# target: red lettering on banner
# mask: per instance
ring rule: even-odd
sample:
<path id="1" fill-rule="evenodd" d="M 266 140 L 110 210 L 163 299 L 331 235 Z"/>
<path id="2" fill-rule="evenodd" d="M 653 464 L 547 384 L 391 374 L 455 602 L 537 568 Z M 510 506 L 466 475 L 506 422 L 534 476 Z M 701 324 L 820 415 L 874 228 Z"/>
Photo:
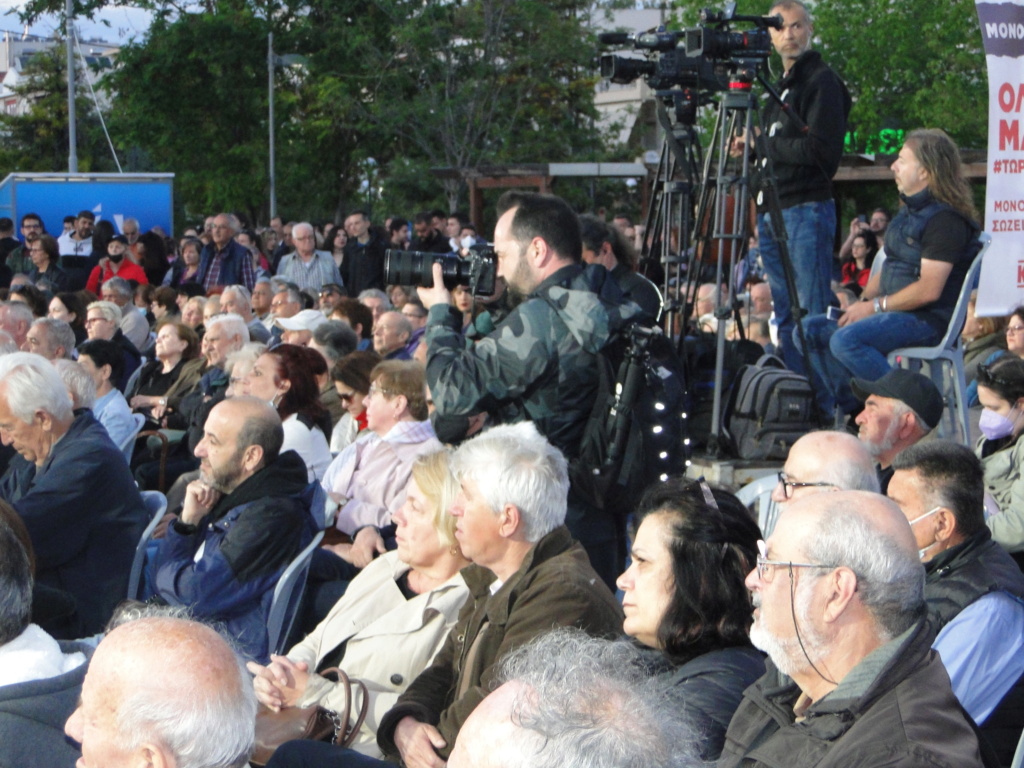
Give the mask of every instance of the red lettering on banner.
<path id="1" fill-rule="evenodd" d="M 1020 149 L 1020 144 L 1019 121 L 1015 120 L 1010 121 L 1004 120 L 999 120 L 999 147 L 1000 151 L 1006 151 L 1008 148 L 1016 151 Z"/>
<path id="2" fill-rule="evenodd" d="M 1015 93 L 1014 86 L 1009 83 L 1004 83 L 1000 85 L 998 92 L 998 103 L 1003 112 L 1020 112 L 1024 103 L 1024 84 L 1018 84 Z"/>
<path id="3" fill-rule="evenodd" d="M 1017 283 L 1019 288 L 1024 286 L 1024 262 L 1020 261 L 1018 263 L 1018 270 Z"/>

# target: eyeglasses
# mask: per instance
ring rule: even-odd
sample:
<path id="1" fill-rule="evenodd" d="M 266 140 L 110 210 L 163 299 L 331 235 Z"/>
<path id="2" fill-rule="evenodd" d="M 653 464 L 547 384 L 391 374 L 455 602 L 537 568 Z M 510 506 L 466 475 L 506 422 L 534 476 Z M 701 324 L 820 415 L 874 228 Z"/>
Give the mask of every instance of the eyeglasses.
<path id="1" fill-rule="evenodd" d="M 95 317 L 91 318 L 87 318 L 85 322 L 86 326 L 99 322 L 111 322 L 107 318 L 103 317 Z"/>
<path id="2" fill-rule="evenodd" d="M 346 403 L 351 403 L 356 393 L 354 391 L 349 393 L 339 393 L 339 398 L 341 402 Z"/>
<path id="3" fill-rule="evenodd" d="M 42 230 L 42 225 L 37 223 L 26 223 L 22 225 L 22 229 L 31 230 Z"/>
<path id="4" fill-rule="evenodd" d="M 771 560 L 766 557 L 767 553 L 766 543 L 762 540 L 758 540 L 757 545 L 759 553 L 756 560 L 756 569 L 759 580 L 765 583 L 771 583 L 775 574 L 775 567 L 782 566 L 790 569 L 802 567 L 805 568 L 832 569 L 836 566 L 788 561 Z"/>
<path id="5" fill-rule="evenodd" d="M 390 397 L 393 393 L 379 387 L 375 384 L 372 384 L 368 391 L 368 396 L 373 397 L 379 396 Z"/>
<path id="6" fill-rule="evenodd" d="M 797 488 L 818 487 L 835 487 L 835 484 L 824 482 L 795 482 L 790 480 L 784 471 L 780 471 L 777 475 L 778 479 L 778 483 L 783 489 L 783 493 L 786 499 L 792 498 L 793 490 Z"/>
<path id="7" fill-rule="evenodd" d="M 1019 325 L 1017 326 L 1008 326 L 1006 329 L 1006 334 L 1017 334 L 1024 331 L 1024 325 Z"/>

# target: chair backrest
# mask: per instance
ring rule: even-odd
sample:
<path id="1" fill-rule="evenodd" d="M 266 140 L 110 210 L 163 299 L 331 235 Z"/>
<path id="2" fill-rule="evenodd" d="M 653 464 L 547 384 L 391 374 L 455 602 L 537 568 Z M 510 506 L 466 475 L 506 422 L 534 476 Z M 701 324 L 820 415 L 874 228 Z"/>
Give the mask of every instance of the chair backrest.
<path id="1" fill-rule="evenodd" d="M 771 493 L 778 484 L 778 476 L 773 473 L 757 479 L 740 488 L 735 495 L 746 506 L 757 504 L 757 511 L 758 524 L 765 539 L 769 536 L 781 511 L 779 507 L 771 498 Z"/>
<path id="2" fill-rule="evenodd" d="M 140 493 L 147 511 L 151 516 L 150 522 L 144 530 L 137 545 L 130 575 L 127 595 L 127 599 L 140 599 L 139 591 L 145 560 L 147 545 L 157 525 L 166 513 L 167 505 L 167 500 L 164 494 L 158 491 L 141 491 Z"/>
<path id="3" fill-rule="evenodd" d="M 943 349 L 954 349 L 959 343 L 959 339 L 965 323 L 967 310 L 971 294 L 977 285 L 983 258 L 991 243 L 991 236 L 983 231 L 979 236 L 980 248 L 967 272 L 955 307 L 945 334 L 942 340 L 937 346 Z"/>
<path id="4" fill-rule="evenodd" d="M 129 464 L 131 463 L 135 444 L 138 435 L 146 421 L 146 417 L 140 413 L 132 414 L 135 426 L 133 431 L 119 447 Z"/>
<path id="5" fill-rule="evenodd" d="M 267 622 L 269 652 L 273 654 L 282 654 L 293 624 L 299 607 L 313 553 L 325 535 L 322 530 L 316 533 L 310 543 L 295 557 L 282 574 L 275 587 Z"/>
<path id="6" fill-rule="evenodd" d="M 881 246 L 873 259 L 869 274 L 869 280 L 880 272 L 886 260 L 887 256 L 884 246 Z"/>

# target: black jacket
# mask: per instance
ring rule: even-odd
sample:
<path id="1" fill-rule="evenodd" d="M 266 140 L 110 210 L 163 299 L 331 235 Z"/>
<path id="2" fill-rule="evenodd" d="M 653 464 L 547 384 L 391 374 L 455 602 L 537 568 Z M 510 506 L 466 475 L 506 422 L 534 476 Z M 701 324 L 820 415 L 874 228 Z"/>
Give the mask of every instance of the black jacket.
<path id="1" fill-rule="evenodd" d="M 860 695 L 850 698 L 835 695 L 840 689 L 814 703 L 797 723 L 792 707 L 802 691 L 769 660 L 766 674 L 747 690 L 726 734 L 726 743 L 717 768 L 922 768 L 979 768 L 983 765 L 974 731 L 951 690 L 949 679 L 938 655 L 930 647 L 934 631 L 924 619 L 911 630 L 894 654 Z"/>
<path id="2" fill-rule="evenodd" d="M 800 56 L 787 74 L 776 83 L 776 90 L 791 109 L 808 127 L 806 134 L 773 98 L 769 97 L 763 113 L 764 144 L 772 161 L 777 189 L 782 207 L 786 208 L 803 203 L 830 200 L 833 196 L 831 179 L 837 171 L 842 154 L 852 100 L 845 85 L 823 61 L 819 52 L 811 50 Z"/>

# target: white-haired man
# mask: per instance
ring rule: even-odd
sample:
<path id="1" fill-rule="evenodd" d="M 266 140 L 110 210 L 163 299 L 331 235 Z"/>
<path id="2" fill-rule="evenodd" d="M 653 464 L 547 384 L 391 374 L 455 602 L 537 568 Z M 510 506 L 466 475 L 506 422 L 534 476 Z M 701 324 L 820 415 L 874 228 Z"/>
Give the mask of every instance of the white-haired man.
<path id="1" fill-rule="evenodd" d="M 70 359 L 72 352 L 75 348 L 75 339 L 74 332 L 66 322 L 53 318 L 46 317 L 35 320 L 30 328 L 23 346 L 23 351 L 36 353 L 51 361 L 62 359 Z"/>
<path id="2" fill-rule="evenodd" d="M 568 481 L 566 459 L 528 422 L 496 427 L 462 444 L 454 456 L 454 466 L 462 488 L 450 512 L 457 519 L 456 536 L 464 555 L 474 563 L 462 571 L 471 594 L 458 622 L 430 667 L 419 675 L 380 722 L 377 742 L 386 756 L 399 757 L 408 768 L 442 768 L 466 718 L 488 694 L 497 674 L 499 660 L 511 651 L 556 626 L 576 626 L 592 634 L 612 636 L 621 633 L 621 608 L 589 564 L 586 553 L 564 527 Z M 307 764 L 344 765 L 348 754 L 316 742 L 297 742 L 279 750 L 274 764 L 285 766 Z"/>
<path id="3" fill-rule="evenodd" d="M 124 334 L 120 327 L 122 315 L 120 307 L 115 303 L 107 301 L 98 301 L 88 304 L 85 325 L 89 340 L 101 339 L 113 341 L 122 349 L 124 363 L 120 378 L 116 383 L 117 388 L 123 393 L 130 377 L 141 364 L 141 353 Z"/>
<path id="4" fill-rule="evenodd" d="M 778 473 L 778 484 L 772 494 L 772 500 L 779 504 L 785 504 L 808 495 L 825 491 L 856 490 L 878 492 L 879 486 L 873 458 L 863 443 L 848 433 L 836 431 L 817 431 L 803 436 L 792 445 L 782 471 Z"/>
<path id="5" fill-rule="evenodd" d="M 302 222 L 293 226 L 292 237 L 296 250 L 282 258 L 277 270 L 277 276 L 296 284 L 301 289 L 317 295 L 324 284 L 342 285 L 342 278 L 332 256 L 329 252 L 316 249 L 316 237 L 314 229 L 308 222 Z"/>
<path id="6" fill-rule="evenodd" d="M 87 411 L 75 417 L 66 387 L 54 367 L 42 357 L 28 353 L 14 353 L 0 358 L 0 439 L 18 451 L 0 485 L 0 498 L 12 505 L 27 526 L 35 551 L 38 582 L 70 592 L 75 599 L 83 636 L 100 631 L 116 605 L 124 596 L 136 545 L 147 520 L 144 505 L 119 448 L 113 444 L 103 426 Z"/>
<path id="7" fill-rule="evenodd" d="M 939 656 L 931 651 L 932 631 L 925 619 L 924 572 L 917 555 L 917 546 L 904 515 L 894 503 L 873 492 L 816 493 L 787 505 L 747 580 L 755 608 L 750 640 L 769 655 L 766 674 L 747 691 L 729 726 L 719 768 L 764 768 L 774 766 L 830 768 L 847 765 L 909 767 L 926 765 L 965 768 L 982 766 L 977 738 L 955 697 Z"/>
<path id="8" fill-rule="evenodd" d="M 34 320 L 31 308 L 26 303 L 18 301 L 0 302 L 0 328 L 10 336 L 20 350 L 25 343 L 28 332 Z"/>
<path id="9" fill-rule="evenodd" d="M 266 344 L 270 339 L 271 335 L 269 330 L 253 313 L 252 295 L 244 285 L 231 285 L 224 288 L 221 294 L 220 307 L 223 313 L 237 314 L 244 320 L 248 328 L 250 340 Z"/>
<path id="10" fill-rule="evenodd" d="M 204 247 L 200 257 L 200 264 L 197 282 L 208 292 L 217 286 L 240 284 L 251 290 L 255 283 L 256 275 L 252 257 L 249 250 L 233 239 L 238 227 L 237 219 L 224 212 L 212 218 L 211 241 Z"/>
<path id="11" fill-rule="evenodd" d="M 78 763 L 81 768 L 123 768 L 140 765 L 168 768 L 200 768 L 206 766 L 237 768 L 245 767 L 253 748 L 257 704 L 249 676 L 228 644 L 211 628 L 185 619 L 153 617 L 134 620 L 111 631 L 98 646 L 84 680 L 79 706 L 66 723 L 66 734 L 81 744 L 82 756 Z"/>

